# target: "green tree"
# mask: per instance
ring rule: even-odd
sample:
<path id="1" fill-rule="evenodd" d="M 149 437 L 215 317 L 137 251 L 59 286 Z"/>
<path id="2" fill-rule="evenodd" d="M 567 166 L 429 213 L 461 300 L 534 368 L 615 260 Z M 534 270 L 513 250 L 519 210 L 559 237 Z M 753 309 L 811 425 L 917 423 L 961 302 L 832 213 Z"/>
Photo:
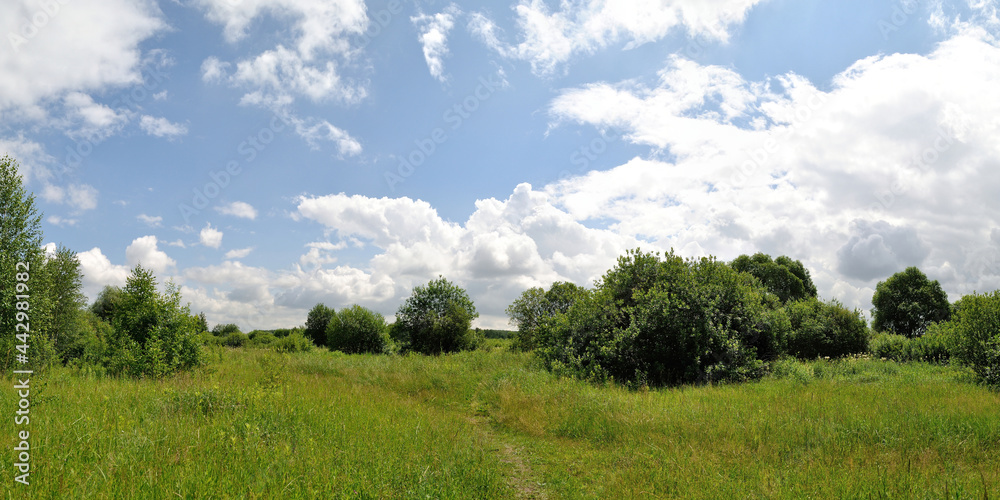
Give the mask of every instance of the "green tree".
<path id="1" fill-rule="evenodd" d="M 106 285 L 99 293 L 93 304 L 91 305 L 90 310 L 99 318 L 110 323 L 116 309 L 120 305 L 122 298 L 122 290 L 118 287 L 110 285 Z"/>
<path id="2" fill-rule="evenodd" d="M 871 327 L 876 331 L 882 331 L 903 335 L 910 338 L 922 335 L 931 323 L 949 320 L 951 308 L 946 294 L 937 280 L 932 281 L 916 267 L 911 267 L 895 274 L 885 281 L 878 283 L 872 301 L 873 322 Z"/>
<path id="3" fill-rule="evenodd" d="M 568 282 L 554 282 L 547 291 L 540 287 L 533 287 L 522 293 L 506 310 L 510 323 L 516 325 L 518 329 L 511 346 L 515 350 L 531 351 L 536 347 L 535 336 L 540 325 L 547 319 L 567 312 L 572 304 L 581 298 L 587 293 L 587 289 Z"/>
<path id="4" fill-rule="evenodd" d="M 768 254 L 757 253 L 752 256 L 740 255 L 729 264 L 733 269 L 750 274 L 758 278 L 767 290 L 777 295 L 782 302 L 794 301 L 817 296 L 817 290 L 811 279 L 809 272 L 800 261 L 792 259 L 786 256 L 781 256 L 773 260 Z"/>
<path id="5" fill-rule="evenodd" d="M 803 359 L 812 359 L 823 356 L 838 357 L 868 351 L 868 332 L 867 323 L 859 310 L 850 311 L 837 301 L 822 302 L 814 298 L 809 298 L 787 304 L 786 310 L 791 322 L 791 331 L 787 343 L 788 354 Z"/>
<path id="6" fill-rule="evenodd" d="M 384 318 L 381 314 L 358 305 L 354 305 L 337 312 L 329 323 L 326 333 L 326 341 L 329 348 L 350 354 L 372 353 L 377 354 L 388 353 L 390 349 L 390 343 L 387 326 Z"/>
<path id="7" fill-rule="evenodd" d="M 671 251 L 661 259 L 658 254 L 630 250 L 602 278 L 593 292 L 574 302 L 567 312 L 543 321 L 538 331 L 539 355 L 550 369 L 587 379 L 600 380 L 612 379 L 632 385 L 669 385 L 694 382 L 735 381 L 756 378 L 763 374 L 763 364 L 759 357 L 775 357 L 790 326 L 776 299 L 763 288 L 758 280 L 713 259 L 684 260 Z"/>
<path id="8" fill-rule="evenodd" d="M 44 269 L 49 282 L 47 289 L 51 302 L 51 313 L 52 317 L 51 334 L 57 353 L 65 361 L 83 354 L 82 337 L 87 328 L 82 316 L 86 303 L 86 298 L 82 292 L 82 275 L 76 253 L 65 247 L 60 246 L 52 256 L 45 259 Z"/>
<path id="9" fill-rule="evenodd" d="M 960 362 L 970 367 L 983 382 L 995 386 L 1000 386 L 1000 291 L 995 291 L 989 294 L 975 294 L 964 296 L 959 303 L 955 318 L 952 322 L 956 356 Z"/>
<path id="10" fill-rule="evenodd" d="M 415 287 L 411 295 L 398 310 L 395 326 L 391 330 L 396 340 L 404 351 L 412 351 L 428 354 L 437 354 L 477 348 L 479 340 L 474 331 L 470 329 L 471 323 L 478 315 L 475 306 L 465 290 L 453 284 L 442 276 L 426 285 Z"/>
<path id="11" fill-rule="evenodd" d="M 314 344 L 318 346 L 322 346 L 326 345 L 326 330 L 331 320 L 335 314 L 335 310 L 326 306 L 322 303 L 318 303 L 308 312 L 304 334 Z"/>
<path id="12" fill-rule="evenodd" d="M 48 362 L 41 354 L 51 350 L 51 343 L 42 332 L 43 316 L 39 314 L 39 331 L 35 329 L 34 308 L 46 294 L 42 264 L 42 242 L 41 215 L 36 208 L 34 195 L 25 190 L 16 160 L 6 155 L 0 158 L 0 368 L 6 371 L 15 365 L 16 345 L 23 344 L 15 337 L 15 327 L 19 322 L 16 315 L 18 303 L 27 303 L 29 310 L 25 312 L 28 317 L 28 336 L 31 365 L 19 368 L 40 368 Z M 27 300 L 17 299 L 17 295 L 28 296 Z M 27 264 L 27 269 L 18 267 L 19 263 Z M 19 277 L 29 278 L 22 281 Z M 41 314 L 44 308 L 39 308 Z"/>
<path id="13" fill-rule="evenodd" d="M 219 324 L 214 327 L 210 332 L 215 336 L 227 336 L 233 333 L 242 334 L 241 330 L 239 329 L 238 325 L 230 323 L 231 324 Z"/>
<path id="14" fill-rule="evenodd" d="M 111 323 L 113 332 L 107 342 L 103 361 L 110 373 L 134 376 L 149 376 L 158 377 L 195 366 L 201 362 L 200 345 L 197 339 L 198 322 L 187 306 L 180 306 L 180 292 L 173 283 L 168 283 L 165 294 L 161 295 L 156 289 L 156 280 L 152 272 L 137 265 L 131 272 L 122 291 L 120 304 L 114 309 Z"/>

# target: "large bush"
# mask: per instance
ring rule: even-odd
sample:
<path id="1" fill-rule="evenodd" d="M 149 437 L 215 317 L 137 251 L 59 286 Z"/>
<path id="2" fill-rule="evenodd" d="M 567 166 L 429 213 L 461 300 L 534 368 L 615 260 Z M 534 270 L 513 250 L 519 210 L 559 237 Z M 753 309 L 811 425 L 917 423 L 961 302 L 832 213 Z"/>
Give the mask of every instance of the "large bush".
<path id="1" fill-rule="evenodd" d="M 809 272 L 800 261 L 792 259 L 786 256 L 781 256 L 773 260 L 768 254 L 757 253 L 752 256 L 742 255 L 733 260 L 729 265 L 738 271 L 750 274 L 758 278 L 767 290 L 776 295 L 783 302 L 799 300 L 817 296 L 817 290 L 811 279 Z"/>
<path id="2" fill-rule="evenodd" d="M 387 326 L 384 317 L 379 313 L 365 308 L 359 305 L 353 305 L 336 313 L 328 324 L 326 335 L 327 346 L 332 350 L 338 350 L 349 354 L 372 353 L 380 354 L 390 352 L 390 343 Z"/>
<path id="3" fill-rule="evenodd" d="M 793 302 L 787 305 L 786 310 L 791 323 L 791 331 L 787 343 L 787 350 L 789 354 L 802 359 L 810 359 L 820 357 L 839 357 L 867 351 L 868 330 L 866 321 L 858 310 L 851 311 L 836 301 L 825 303 L 813 298 Z"/>
<path id="4" fill-rule="evenodd" d="M 173 284 L 168 284 L 166 294 L 162 295 L 157 292 L 155 278 L 150 271 L 137 266 L 132 271 L 121 294 L 121 298 L 111 318 L 112 333 L 106 340 L 101 358 L 109 373 L 133 376 L 162 376 L 200 364 L 200 343 L 198 339 L 198 319 L 190 314 L 189 308 L 180 306 L 180 293 Z"/>
<path id="5" fill-rule="evenodd" d="M 779 353 L 788 329 L 788 319 L 775 309 L 778 300 L 766 291 L 754 277 L 737 271 L 713 259 L 685 260 L 671 252 L 661 260 L 659 255 L 634 250 L 619 258 L 618 264 L 599 281 L 594 292 L 575 302 L 565 314 L 558 314 L 541 325 L 538 335 L 539 355 L 552 370 L 594 380 L 612 379 L 632 385 L 667 385 L 693 382 L 736 381 L 757 378 L 763 374 L 763 364 L 758 356 L 773 356 Z"/>
<path id="6" fill-rule="evenodd" d="M 335 310 L 326 306 L 321 303 L 317 303 L 308 313 L 304 333 L 305 337 L 309 339 L 314 344 L 320 346 L 325 345 L 326 337 L 326 331 L 330 321 L 335 316 Z M 276 336 L 281 337 L 286 336 L 276 332 Z"/>
<path id="7" fill-rule="evenodd" d="M 481 341 L 480 337 L 470 328 L 472 320 L 479 316 L 475 307 L 465 290 L 453 284 L 442 276 L 426 285 L 415 287 L 411 295 L 397 311 L 397 319 L 391 332 L 402 351 L 412 351 L 427 354 L 436 354 L 475 349 Z"/>
<path id="8" fill-rule="evenodd" d="M 1000 386 L 1000 291 L 995 291 L 989 294 L 975 294 L 964 296 L 959 303 L 953 329 L 956 355 L 962 363 L 972 368 L 979 378 L 987 384 Z"/>
<path id="9" fill-rule="evenodd" d="M 554 282 L 547 291 L 540 287 L 533 287 L 523 292 L 506 310 L 510 323 L 518 326 L 511 345 L 512 350 L 530 351 L 536 348 L 536 335 L 541 323 L 557 314 L 566 313 L 571 305 L 588 293 L 586 289 L 569 282 Z"/>
<path id="10" fill-rule="evenodd" d="M 921 336 L 931 323 L 949 320 L 951 307 L 946 294 L 937 280 L 932 281 L 916 267 L 910 267 L 905 270 L 895 274 L 885 281 L 878 283 L 872 300 L 873 308 L 873 318 L 872 327 L 875 331 L 893 333 L 910 337 Z"/>

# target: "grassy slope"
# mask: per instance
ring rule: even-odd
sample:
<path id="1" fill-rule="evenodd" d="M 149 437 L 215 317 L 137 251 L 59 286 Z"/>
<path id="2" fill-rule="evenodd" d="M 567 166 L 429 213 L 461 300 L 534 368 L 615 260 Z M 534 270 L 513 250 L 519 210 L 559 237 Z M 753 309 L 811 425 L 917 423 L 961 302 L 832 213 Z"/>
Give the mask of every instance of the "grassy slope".
<path id="1" fill-rule="evenodd" d="M 962 381 L 966 374 L 954 368 L 864 360 L 781 364 L 781 377 L 751 384 L 635 392 L 559 379 L 531 367 L 531 358 L 498 350 L 437 357 L 346 356 L 324 351 L 286 356 L 267 351 L 219 349 L 205 369 L 158 382 L 96 379 L 61 369 L 32 382 L 32 492 L 36 497 L 360 498 L 661 497 L 704 498 L 943 498 L 1000 498 L 1000 395 Z M 24 491 L 12 489 L 14 390 L 7 380 L 0 387 L 0 431 L 0 469 L 5 471 L 0 493 L 6 498 Z"/>

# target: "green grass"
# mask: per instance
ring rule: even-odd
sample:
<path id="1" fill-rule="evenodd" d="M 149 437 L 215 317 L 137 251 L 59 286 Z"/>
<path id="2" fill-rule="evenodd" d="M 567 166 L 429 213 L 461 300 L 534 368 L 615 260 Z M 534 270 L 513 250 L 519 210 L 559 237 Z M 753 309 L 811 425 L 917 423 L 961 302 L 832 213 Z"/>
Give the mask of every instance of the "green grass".
<path id="1" fill-rule="evenodd" d="M 3 498 L 21 498 L 26 491 L 36 498 L 635 498 L 1000 498 L 1000 394 L 970 383 L 967 372 L 953 367 L 863 359 L 778 363 L 770 377 L 758 383 L 635 391 L 559 378 L 537 368 L 529 355 L 505 352 L 506 341 L 491 340 L 492 349 L 444 356 L 348 356 L 323 350 L 288 355 L 267 351 L 216 348 L 207 367 L 164 380 L 104 379 L 62 368 L 32 382 L 32 486 L 14 488 L 12 477 L 15 395 L 8 379 L 0 387 L 0 437 Z"/>

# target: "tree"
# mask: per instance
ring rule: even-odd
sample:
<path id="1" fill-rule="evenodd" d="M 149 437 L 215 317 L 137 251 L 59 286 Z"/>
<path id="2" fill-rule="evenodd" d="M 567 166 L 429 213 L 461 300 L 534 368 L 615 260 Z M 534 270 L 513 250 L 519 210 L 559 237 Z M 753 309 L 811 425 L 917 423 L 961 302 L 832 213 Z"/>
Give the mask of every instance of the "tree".
<path id="1" fill-rule="evenodd" d="M 80 271 L 80 265 L 75 252 L 61 245 L 52 256 L 45 259 L 44 269 L 49 281 L 47 288 L 51 303 L 51 336 L 55 344 L 56 351 L 64 361 L 81 355 L 83 349 L 81 336 L 86 328 L 81 315 L 86 304 L 86 299 L 82 292 L 82 275 Z"/>
<path id="2" fill-rule="evenodd" d="M 318 303 L 308 312 L 304 334 L 314 344 L 318 346 L 322 346 L 326 345 L 326 331 L 330 321 L 335 316 L 335 310 L 326 306 L 322 303 Z"/>
<path id="3" fill-rule="evenodd" d="M 811 279 L 809 272 L 800 261 L 792 259 L 786 256 L 781 256 L 773 260 L 768 254 L 757 253 L 752 256 L 740 255 L 729 264 L 733 269 L 750 274 L 758 278 L 768 291 L 777 295 L 782 302 L 794 301 L 817 296 L 817 290 Z"/>
<path id="4" fill-rule="evenodd" d="M 43 275 L 41 267 L 42 245 L 41 215 L 36 208 L 34 195 L 25 190 L 16 160 L 6 155 L 0 158 L 0 368 L 6 371 L 15 364 L 15 345 L 23 344 L 15 336 L 15 328 L 19 322 L 16 315 L 18 303 L 24 303 L 32 308 L 45 292 L 44 286 L 39 286 L 38 279 Z M 30 366 L 19 366 L 19 368 L 42 367 L 47 361 L 38 355 L 46 344 L 51 345 L 44 336 L 33 330 L 33 321 L 29 321 L 28 340 L 34 355 L 28 357 L 32 362 Z M 17 299 L 17 295 L 28 295 L 27 299 Z M 27 269 L 19 267 L 19 263 L 27 264 Z M 32 320 L 32 312 L 29 308 L 27 316 Z"/>
<path id="5" fill-rule="evenodd" d="M 539 356 L 550 370 L 592 380 L 614 380 L 635 386 L 746 380 L 763 375 L 762 357 L 776 357 L 789 325 L 775 298 L 751 275 L 739 272 L 712 258 L 686 260 L 671 252 L 660 258 L 659 254 L 643 253 L 638 249 L 629 251 L 597 282 L 596 289 L 573 303 L 567 312 L 542 321 L 537 337 Z"/>
<path id="6" fill-rule="evenodd" d="M 234 333 L 238 334 L 242 334 L 238 326 L 238 325 L 230 323 L 231 324 L 219 324 L 214 327 L 210 332 L 215 336 L 220 336 L 224 337 Z"/>
<path id="7" fill-rule="evenodd" d="M 956 356 L 962 363 L 970 367 L 983 383 L 1000 387 L 1000 291 L 995 291 L 989 294 L 974 294 L 963 297 L 959 303 L 955 319 L 947 324 L 953 327 Z"/>
<path id="8" fill-rule="evenodd" d="M 536 347 L 535 337 L 538 329 L 542 322 L 558 314 L 565 313 L 569 310 L 570 306 L 586 294 L 587 290 L 572 283 L 566 282 L 554 282 L 547 291 L 540 287 L 534 287 L 527 290 L 506 309 L 511 324 L 516 325 L 518 329 L 511 346 L 515 350 L 531 351 Z"/>
<path id="9" fill-rule="evenodd" d="M 121 288 L 110 285 L 106 285 L 99 293 L 93 304 L 91 305 L 90 310 L 99 318 L 110 323 L 117 307 L 121 304 L 122 292 Z"/>
<path id="10" fill-rule="evenodd" d="M 108 339 L 103 362 L 112 374 L 159 377 L 198 365 L 201 361 L 200 345 L 197 339 L 198 319 L 190 313 L 189 307 L 180 305 L 180 292 L 173 283 L 168 283 L 165 294 L 161 295 L 156 289 L 156 279 L 152 272 L 137 265 L 131 272 L 121 293 L 120 301 L 111 318 L 112 333 Z"/>
<path id="11" fill-rule="evenodd" d="M 396 313 L 397 319 L 392 332 L 403 350 L 431 354 L 437 354 L 472 349 L 478 346 L 479 339 L 470 328 L 472 320 L 478 317 L 476 308 L 464 289 L 453 284 L 442 276 L 426 285 L 416 287 L 410 296 Z"/>
<path id="12" fill-rule="evenodd" d="M 868 346 L 868 332 L 867 323 L 859 310 L 850 311 L 836 300 L 826 303 L 812 297 L 787 304 L 786 310 L 791 322 L 791 331 L 787 343 L 788 354 L 803 359 L 812 359 L 823 356 L 839 357 L 867 351 Z"/>
<path id="13" fill-rule="evenodd" d="M 873 329 L 903 335 L 910 338 L 922 335 L 931 323 L 949 320 L 951 308 L 946 294 L 937 280 L 932 281 L 916 267 L 910 267 L 903 271 L 896 273 L 884 282 L 878 282 L 872 301 Z"/>
<path id="14" fill-rule="evenodd" d="M 390 352 L 390 344 L 385 319 L 381 314 L 358 305 L 353 305 L 336 313 L 329 323 L 326 333 L 326 341 L 329 348 L 349 354 L 371 353 L 378 354 Z"/>

